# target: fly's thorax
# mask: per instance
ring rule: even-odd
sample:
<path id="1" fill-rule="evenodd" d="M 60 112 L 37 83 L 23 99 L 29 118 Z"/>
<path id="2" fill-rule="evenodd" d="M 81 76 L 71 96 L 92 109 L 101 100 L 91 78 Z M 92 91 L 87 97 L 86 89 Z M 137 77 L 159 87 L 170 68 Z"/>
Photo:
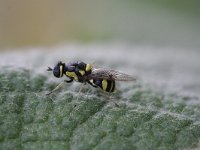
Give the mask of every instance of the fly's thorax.
<path id="1" fill-rule="evenodd" d="M 92 70 L 92 66 L 90 64 L 86 64 L 85 71 L 89 74 L 90 74 Z"/>
<path id="2" fill-rule="evenodd" d="M 77 63 L 77 68 L 78 70 L 77 71 L 81 74 L 79 75 L 84 76 L 85 75 L 86 76 L 90 74 L 91 74 L 91 72 L 92 68 L 90 64 L 87 64 L 83 62 L 79 62 L 81 63 Z"/>
<path id="3" fill-rule="evenodd" d="M 66 71 L 65 74 L 67 77 L 72 78 L 77 81 L 78 81 L 78 77 L 75 72 L 72 72 Z"/>
<path id="4" fill-rule="evenodd" d="M 77 68 L 77 66 L 68 66 L 70 65 L 66 66 L 65 73 L 66 76 L 70 78 L 72 78 L 76 81 L 82 82 L 83 76 L 85 75 L 85 71 Z"/>
<path id="5" fill-rule="evenodd" d="M 77 81 L 82 82 L 84 82 L 88 75 L 91 74 L 91 65 L 89 64 L 87 64 L 83 62 L 73 62 L 75 63 L 70 63 L 66 65 L 65 70 L 65 75 L 70 78 L 72 78 Z"/>
<path id="6" fill-rule="evenodd" d="M 78 71 L 82 77 L 83 76 L 85 75 L 85 71 L 83 70 L 78 70 Z"/>
<path id="7" fill-rule="evenodd" d="M 70 65 L 72 64 L 67 64 L 65 68 L 65 72 L 64 72 L 67 77 L 72 78 L 75 80 L 78 80 L 77 76 L 75 72 L 75 66 Z"/>

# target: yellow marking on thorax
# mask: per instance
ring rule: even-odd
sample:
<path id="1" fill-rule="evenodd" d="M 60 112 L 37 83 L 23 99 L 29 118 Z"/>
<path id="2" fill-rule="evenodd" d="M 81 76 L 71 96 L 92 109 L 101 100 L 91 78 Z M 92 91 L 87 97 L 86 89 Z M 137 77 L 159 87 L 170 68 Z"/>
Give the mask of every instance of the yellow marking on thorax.
<path id="1" fill-rule="evenodd" d="M 88 64 L 86 66 L 86 71 L 90 71 L 91 70 L 91 66 L 92 65 Z"/>
<path id="2" fill-rule="evenodd" d="M 102 87 L 104 91 L 106 91 L 107 85 L 107 83 L 108 85 L 107 80 L 104 79 L 102 82 Z"/>
<path id="3" fill-rule="evenodd" d="M 79 72 L 82 76 L 86 73 L 85 72 L 84 70 L 80 70 Z"/>
<path id="4" fill-rule="evenodd" d="M 76 72 L 68 72 L 67 70 L 66 74 L 69 78 L 70 77 L 74 78 L 74 80 L 78 81 L 78 78 L 76 74 L 74 73 Z"/>
<path id="5" fill-rule="evenodd" d="M 63 67 L 64 66 L 60 65 L 60 77 L 64 76 L 63 75 Z"/>

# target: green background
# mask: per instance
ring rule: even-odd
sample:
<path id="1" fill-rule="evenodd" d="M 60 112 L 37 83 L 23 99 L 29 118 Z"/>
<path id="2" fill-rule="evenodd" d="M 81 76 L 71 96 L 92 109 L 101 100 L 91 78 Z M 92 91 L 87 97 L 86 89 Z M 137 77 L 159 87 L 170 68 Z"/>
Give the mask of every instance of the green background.
<path id="1" fill-rule="evenodd" d="M 78 94 L 78 88 L 73 89 L 70 85 L 66 86 L 65 91 L 56 94 L 46 98 L 44 91 L 52 89 L 56 84 L 47 81 L 45 76 L 41 75 L 32 76 L 30 72 L 26 70 L 18 71 L 7 70 L 5 76 L 2 72 L 0 75 L 1 81 L 0 118 L 0 148 L 5 149 L 87 149 L 146 149 L 184 149 L 193 148 L 197 146 L 200 136 L 200 124 L 199 120 L 200 116 L 200 104 L 187 104 L 195 98 L 190 97 L 181 97 L 174 94 L 169 95 L 153 91 L 151 88 L 143 87 L 139 82 L 124 90 L 123 94 L 118 92 L 108 99 L 108 95 L 104 95 L 100 92 L 95 91 L 91 91 L 89 87 L 85 87 L 82 92 Z M 122 97 L 128 90 L 132 93 L 129 98 Z M 10 80 L 9 84 L 5 81 Z"/>

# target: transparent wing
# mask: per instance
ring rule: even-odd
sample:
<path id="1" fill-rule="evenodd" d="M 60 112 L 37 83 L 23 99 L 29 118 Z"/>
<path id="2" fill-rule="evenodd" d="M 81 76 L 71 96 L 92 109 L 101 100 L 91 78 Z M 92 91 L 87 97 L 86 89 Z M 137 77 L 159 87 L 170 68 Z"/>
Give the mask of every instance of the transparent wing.
<path id="1" fill-rule="evenodd" d="M 135 78 L 130 75 L 114 70 L 110 69 L 102 68 L 92 68 L 92 72 L 90 76 L 88 77 L 91 78 L 106 79 L 110 80 L 123 81 L 132 81 L 137 79 Z"/>

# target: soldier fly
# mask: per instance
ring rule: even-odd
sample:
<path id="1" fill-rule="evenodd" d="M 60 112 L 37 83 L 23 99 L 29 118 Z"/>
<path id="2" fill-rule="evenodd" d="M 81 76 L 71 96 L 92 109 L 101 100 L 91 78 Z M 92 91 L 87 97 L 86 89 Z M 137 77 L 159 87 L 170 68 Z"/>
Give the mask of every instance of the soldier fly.
<path id="1" fill-rule="evenodd" d="M 64 75 L 69 78 L 69 80 L 65 80 L 61 83 L 53 90 L 49 93 L 46 95 L 49 95 L 63 85 L 64 82 L 70 83 L 71 82 L 76 81 L 82 83 L 87 83 L 96 88 L 100 87 L 103 91 L 108 92 L 110 93 L 115 91 L 115 81 L 131 81 L 136 80 L 135 78 L 127 74 L 116 71 L 111 69 L 99 68 L 93 67 L 92 65 L 84 63 L 85 62 L 75 62 L 66 64 L 60 61 L 59 61 L 56 66 L 52 69 L 53 68 L 48 67 L 47 71 L 52 71 L 55 77 L 60 78 Z"/>

